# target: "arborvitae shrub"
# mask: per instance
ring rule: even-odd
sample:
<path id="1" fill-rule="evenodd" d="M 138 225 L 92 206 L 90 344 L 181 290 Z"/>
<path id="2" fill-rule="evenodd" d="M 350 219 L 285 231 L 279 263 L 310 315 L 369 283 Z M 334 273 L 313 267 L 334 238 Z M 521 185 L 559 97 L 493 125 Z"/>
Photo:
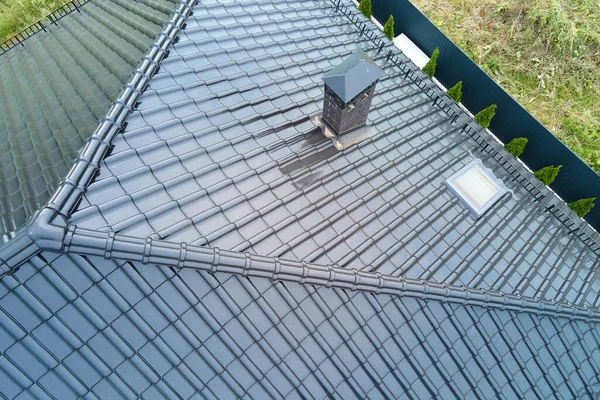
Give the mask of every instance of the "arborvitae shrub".
<path id="1" fill-rule="evenodd" d="M 434 76 L 436 69 L 437 63 L 437 59 L 439 54 L 439 50 L 437 47 L 432 54 L 430 59 L 427 63 L 423 68 L 422 71 L 426 74 L 431 78 Z"/>
<path id="2" fill-rule="evenodd" d="M 523 152 L 528 142 L 527 138 L 520 137 L 518 138 L 514 138 L 508 143 L 504 145 L 505 150 L 511 154 L 516 158 L 518 158 Z"/>
<path id="3" fill-rule="evenodd" d="M 594 201 L 596 200 L 595 196 L 594 198 L 589 198 L 581 199 L 577 201 L 567 204 L 572 210 L 576 212 L 578 216 L 583 218 L 595 205 Z"/>
<path id="4" fill-rule="evenodd" d="M 462 87 L 463 83 L 464 82 L 460 81 L 459 82 L 454 85 L 454 86 L 447 90 L 447 95 L 457 103 L 461 101 L 462 93 Z"/>
<path id="5" fill-rule="evenodd" d="M 492 104 L 475 115 L 475 121 L 483 127 L 487 129 L 489 126 L 493 117 L 494 117 L 497 106 L 496 104 Z"/>
<path id="6" fill-rule="evenodd" d="M 359 11 L 366 17 L 370 19 L 372 14 L 372 5 L 371 0 L 361 0 L 358 7 Z"/>
<path id="7" fill-rule="evenodd" d="M 547 186 L 551 184 L 555 179 L 563 165 L 556 166 L 552 165 L 553 166 L 548 166 L 541 169 L 535 172 L 534 171 L 534 176 L 543 183 Z"/>
<path id="8" fill-rule="evenodd" d="M 386 37 L 391 40 L 395 39 L 394 38 L 394 19 L 392 15 L 390 15 L 387 21 L 384 26 L 383 32 Z"/>

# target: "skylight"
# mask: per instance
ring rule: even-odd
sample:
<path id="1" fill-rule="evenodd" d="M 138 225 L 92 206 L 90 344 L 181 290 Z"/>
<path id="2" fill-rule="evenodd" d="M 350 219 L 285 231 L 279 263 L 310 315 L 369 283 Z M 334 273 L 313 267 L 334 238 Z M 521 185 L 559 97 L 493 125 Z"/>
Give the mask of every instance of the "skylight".
<path id="1" fill-rule="evenodd" d="M 480 217 L 497 201 L 508 191 L 502 182 L 493 175 L 492 171 L 485 167 L 481 161 L 477 159 L 470 163 L 446 180 L 447 185 L 459 196 L 464 203 Z"/>

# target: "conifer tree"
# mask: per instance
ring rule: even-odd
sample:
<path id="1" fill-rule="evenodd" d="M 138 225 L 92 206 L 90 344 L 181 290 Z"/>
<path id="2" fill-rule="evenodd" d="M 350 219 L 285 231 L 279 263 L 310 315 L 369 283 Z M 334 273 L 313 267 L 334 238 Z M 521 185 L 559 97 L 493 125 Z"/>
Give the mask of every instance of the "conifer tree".
<path id="1" fill-rule="evenodd" d="M 555 179 L 563 165 L 556 166 L 552 165 L 553 166 L 548 166 L 541 169 L 535 172 L 534 171 L 534 176 L 543 183 L 547 186 L 551 184 Z"/>
<path id="2" fill-rule="evenodd" d="M 387 21 L 384 26 L 383 32 L 386 37 L 391 40 L 395 39 L 394 38 L 394 19 L 392 15 L 390 15 Z"/>
<path id="3" fill-rule="evenodd" d="M 454 100 L 454 101 L 458 103 L 461 101 L 462 95 L 462 87 L 463 83 L 464 82 L 460 81 L 459 82 L 454 85 L 454 86 L 447 90 L 447 95 Z"/>
<path id="4" fill-rule="evenodd" d="M 518 158 L 523 152 L 528 142 L 527 138 L 520 137 L 518 138 L 514 138 L 508 143 L 504 145 L 505 150 L 511 154 L 516 158 Z"/>
<path id="5" fill-rule="evenodd" d="M 431 58 L 423 68 L 422 71 L 426 74 L 431 78 L 434 76 L 436 69 L 437 63 L 437 59 L 439 54 L 439 50 L 437 47 L 433 52 Z"/>
<path id="6" fill-rule="evenodd" d="M 583 218 L 595 205 L 594 201 L 596 200 L 595 196 L 594 198 L 588 198 L 577 200 L 579 201 L 572 202 L 567 204 L 572 210 L 576 212 L 579 217 Z"/>
<path id="7" fill-rule="evenodd" d="M 475 115 L 475 121 L 479 124 L 486 129 L 488 128 L 490 124 L 493 117 L 494 117 L 496 108 L 497 106 L 496 104 L 492 104 Z"/>
<path id="8" fill-rule="evenodd" d="M 371 0 L 361 0 L 358 7 L 359 11 L 361 11 L 362 14 L 369 19 L 371 18 L 372 12 L 372 5 Z"/>

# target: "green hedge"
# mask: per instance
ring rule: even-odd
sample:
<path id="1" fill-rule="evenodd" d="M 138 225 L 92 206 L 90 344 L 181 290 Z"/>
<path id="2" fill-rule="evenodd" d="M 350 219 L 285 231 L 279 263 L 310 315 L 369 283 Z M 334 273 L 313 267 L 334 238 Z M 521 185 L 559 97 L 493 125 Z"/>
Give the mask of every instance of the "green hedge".
<path id="1" fill-rule="evenodd" d="M 439 50 L 440 49 L 436 48 L 431 56 L 430 60 L 427 63 L 423 68 L 422 71 L 426 74 L 431 78 L 434 76 L 436 69 L 437 63 L 437 59 L 439 55 Z"/>
<path id="2" fill-rule="evenodd" d="M 534 176 L 547 186 L 551 184 L 555 179 L 563 165 L 556 166 L 552 166 L 548 166 L 541 169 L 535 172 L 534 171 Z"/>
<path id="3" fill-rule="evenodd" d="M 462 95 L 462 91 L 463 81 L 459 81 L 459 82 L 454 85 L 454 86 L 447 90 L 447 95 L 456 102 L 458 103 L 461 101 Z"/>
<path id="4" fill-rule="evenodd" d="M 394 23 L 395 25 L 394 19 L 392 15 L 390 15 L 387 21 L 384 26 L 383 31 L 384 34 L 388 39 L 393 40 L 394 38 Z"/>
<path id="5" fill-rule="evenodd" d="M 475 115 L 475 121 L 483 127 L 487 129 L 489 126 L 493 117 L 495 116 L 495 111 L 497 107 L 497 105 L 496 104 L 492 104 Z"/>
<path id="6" fill-rule="evenodd" d="M 567 204 L 571 209 L 576 212 L 578 216 L 583 218 L 595 205 L 596 198 L 586 198 Z"/>
<path id="7" fill-rule="evenodd" d="M 520 137 L 518 138 L 514 138 L 508 143 L 503 146 L 505 147 L 506 151 L 513 155 L 516 158 L 520 157 L 520 156 L 523 152 L 528 142 L 527 138 Z"/>
<path id="8" fill-rule="evenodd" d="M 366 17 L 370 19 L 372 15 L 372 5 L 371 0 L 361 0 L 358 7 L 359 11 Z"/>

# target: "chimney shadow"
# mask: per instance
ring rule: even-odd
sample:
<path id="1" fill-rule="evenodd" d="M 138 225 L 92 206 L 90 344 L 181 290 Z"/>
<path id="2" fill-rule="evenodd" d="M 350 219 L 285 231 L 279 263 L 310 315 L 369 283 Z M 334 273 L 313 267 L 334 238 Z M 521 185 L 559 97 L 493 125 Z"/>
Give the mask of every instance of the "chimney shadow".
<path id="1" fill-rule="evenodd" d="M 304 168 L 307 168 L 336 154 L 338 151 L 332 144 L 325 149 L 308 155 L 279 167 L 279 169 L 283 174 L 290 175 Z"/>

